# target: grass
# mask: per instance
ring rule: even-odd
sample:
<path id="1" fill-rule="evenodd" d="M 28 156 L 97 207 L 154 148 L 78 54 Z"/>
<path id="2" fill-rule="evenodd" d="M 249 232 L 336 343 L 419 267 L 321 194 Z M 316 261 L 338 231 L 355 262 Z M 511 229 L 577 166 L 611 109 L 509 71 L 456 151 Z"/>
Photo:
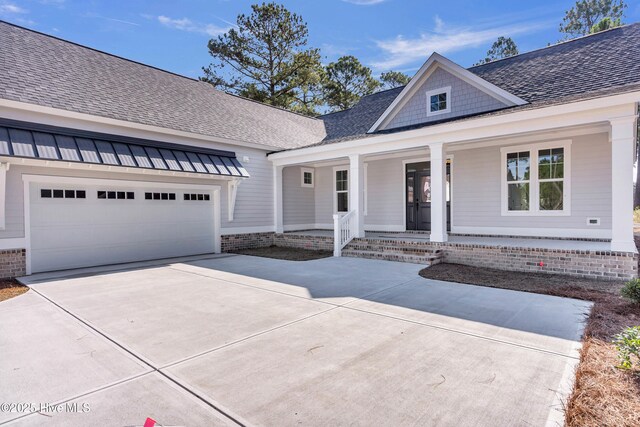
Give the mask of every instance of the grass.
<path id="1" fill-rule="evenodd" d="M 576 372 L 576 379 L 573 392 L 565 403 L 566 425 L 571 427 L 640 426 L 640 369 L 626 371 L 618 369 L 617 351 L 611 342 L 615 334 L 630 326 L 640 325 L 640 304 L 634 304 L 620 297 L 620 291 L 624 283 L 575 278 L 566 276 L 531 273 L 512 272 L 452 264 L 438 264 L 419 272 L 425 278 L 493 287 L 587 300 L 594 302 L 594 306 L 585 326 L 580 362 Z"/>
<path id="2" fill-rule="evenodd" d="M 331 251 L 321 250 L 315 250 L 273 246 L 269 246 L 269 247 L 245 249 L 236 251 L 234 253 L 253 256 L 294 261 L 307 261 L 330 257 L 333 255 Z"/>
<path id="3" fill-rule="evenodd" d="M 0 301 L 6 300 L 22 294 L 28 291 L 29 288 L 19 283 L 15 280 L 11 279 L 0 279 Z"/>

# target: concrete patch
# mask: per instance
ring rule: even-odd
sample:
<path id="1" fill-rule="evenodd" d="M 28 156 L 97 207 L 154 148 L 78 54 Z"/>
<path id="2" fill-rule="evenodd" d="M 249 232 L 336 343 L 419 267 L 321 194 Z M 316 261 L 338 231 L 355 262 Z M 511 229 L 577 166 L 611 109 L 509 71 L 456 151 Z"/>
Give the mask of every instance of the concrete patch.
<path id="1" fill-rule="evenodd" d="M 32 285 L 37 290 L 96 327 L 130 349 L 159 366 L 265 331 L 331 308 L 328 304 L 248 287 L 235 285 L 219 280 L 187 273 L 169 268 L 150 268 L 142 270 L 106 274 L 84 278 L 60 280 Z"/>
<path id="2" fill-rule="evenodd" d="M 32 291 L 25 294 L 0 303 L 0 403 L 49 403 L 68 398 L 150 370 L 146 366 L 118 348 L 36 294 Z M 21 414 L 0 412 L 0 421 L 14 418 Z"/>
<path id="3" fill-rule="evenodd" d="M 87 408 L 89 412 L 72 412 L 65 410 L 57 413 L 33 414 L 10 424 L 18 426 L 55 426 L 74 427 L 115 425 L 122 426 L 142 426 L 147 417 L 154 419 L 159 425 L 172 426 L 231 426 L 238 425 L 203 402 L 185 391 L 158 373 L 152 373 L 128 382 L 67 402 L 66 408 L 72 409 L 75 403 L 78 409 Z"/>
<path id="4" fill-rule="evenodd" d="M 365 300 L 359 300 L 349 305 L 350 308 L 387 315 L 472 334 L 532 347 L 573 357 L 579 357 L 580 342 L 585 321 L 592 307 L 592 302 L 501 289 L 451 283 L 418 278 L 405 285 L 381 292 Z"/>
<path id="5" fill-rule="evenodd" d="M 568 360 L 564 357 L 449 332 L 377 315 L 341 308 L 331 311 L 284 328 L 171 367 L 165 370 L 179 380 L 240 413 L 252 423 L 262 425 L 454 425 L 458 426 L 497 425 L 545 425 Z"/>

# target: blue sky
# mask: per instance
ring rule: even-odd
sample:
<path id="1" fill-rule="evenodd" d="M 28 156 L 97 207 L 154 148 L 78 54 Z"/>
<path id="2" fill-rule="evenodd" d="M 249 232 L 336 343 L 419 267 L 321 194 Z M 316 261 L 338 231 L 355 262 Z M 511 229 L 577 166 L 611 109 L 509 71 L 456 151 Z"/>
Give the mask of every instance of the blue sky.
<path id="1" fill-rule="evenodd" d="M 290 0 L 281 2 L 309 22 L 310 45 L 321 48 L 325 63 L 345 54 L 355 55 L 378 74 L 389 69 L 400 70 L 412 75 L 433 50 L 437 51 L 463 66 L 469 66 L 484 56 L 493 41 L 500 35 L 513 37 L 522 52 L 542 47 L 561 38 L 557 30 L 565 12 L 576 0 L 503 1 L 419 0 Z M 201 67 L 211 62 L 206 47 L 208 39 L 227 30 L 234 22 L 239 13 L 248 12 L 253 1 L 237 0 L 160 0 L 154 1 L 132 0 L 0 0 L 0 19 L 11 22 L 111 53 L 191 77 L 201 76 Z M 628 1 L 625 23 L 640 21 L 640 0 Z"/>

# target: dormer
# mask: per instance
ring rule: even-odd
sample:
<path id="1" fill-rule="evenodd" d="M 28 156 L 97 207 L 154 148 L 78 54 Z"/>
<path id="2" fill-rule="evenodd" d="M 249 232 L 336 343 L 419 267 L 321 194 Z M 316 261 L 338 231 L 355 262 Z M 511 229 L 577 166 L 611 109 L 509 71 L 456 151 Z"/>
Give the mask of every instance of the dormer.
<path id="1" fill-rule="evenodd" d="M 504 90 L 481 78 L 437 53 L 433 53 L 408 84 L 385 111 L 368 132 L 400 128 L 472 115 L 518 105 L 527 104 L 524 100 Z"/>

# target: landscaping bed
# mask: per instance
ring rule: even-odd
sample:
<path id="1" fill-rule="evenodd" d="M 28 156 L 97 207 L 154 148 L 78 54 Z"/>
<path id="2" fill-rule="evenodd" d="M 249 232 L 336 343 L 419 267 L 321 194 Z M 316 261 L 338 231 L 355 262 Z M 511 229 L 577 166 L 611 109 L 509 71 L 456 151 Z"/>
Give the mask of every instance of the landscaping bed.
<path id="1" fill-rule="evenodd" d="M 254 256 L 293 261 L 306 261 L 330 257 L 333 255 L 331 251 L 321 250 L 314 250 L 275 246 L 269 246 L 269 247 L 245 249 L 235 251 L 232 253 Z"/>
<path id="2" fill-rule="evenodd" d="M 28 291 L 29 288 L 19 283 L 13 279 L 0 279 L 0 302 L 22 294 Z"/>
<path id="3" fill-rule="evenodd" d="M 619 295 L 624 282 L 602 281 L 539 273 L 512 272 L 453 264 L 442 263 L 422 270 L 420 276 L 430 279 L 470 284 L 594 301 L 594 306 L 586 324 L 583 340 L 580 363 L 577 369 L 574 390 L 565 405 L 567 426 L 640 426 L 640 369 L 624 370 L 616 368 L 619 362 L 617 356 L 618 352 L 612 342 L 614 336 L 628 327 L 640 325 L 640 304 L 633 304 Z"/>

